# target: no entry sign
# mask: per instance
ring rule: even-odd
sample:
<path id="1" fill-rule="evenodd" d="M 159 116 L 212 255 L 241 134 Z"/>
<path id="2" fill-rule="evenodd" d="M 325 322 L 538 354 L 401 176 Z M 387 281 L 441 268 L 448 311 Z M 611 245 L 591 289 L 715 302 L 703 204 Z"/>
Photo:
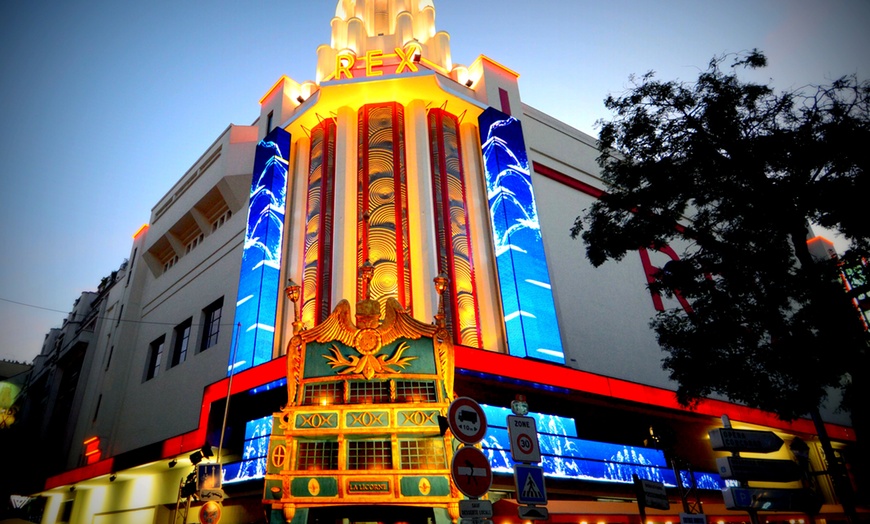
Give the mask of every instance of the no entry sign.
<path id="1" fill-rule="evenodd" d="M 488 460 L 484 454 L 477 448 L 466 446 L 458 449 L 454 455 L 451 465 L 451 472 L 457 488 L 468 497 L 482 497 L 489 489 L 492 482 L 492 471 Z"/>

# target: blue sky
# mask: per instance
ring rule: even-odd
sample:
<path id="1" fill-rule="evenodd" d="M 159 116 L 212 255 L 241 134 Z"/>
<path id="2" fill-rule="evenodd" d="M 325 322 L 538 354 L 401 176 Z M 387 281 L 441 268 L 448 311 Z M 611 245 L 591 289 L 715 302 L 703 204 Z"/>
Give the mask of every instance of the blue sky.
<path id="1" fill-rule="evenodd" d="M 29 362 L 39 352 L 46 331 L 60 325 L 81 291 L 92 290 L 129 255 L 133 233 L 149 219 L 151 208 L 229 124 L 249 124 L 259 115 L 258 100 L 283 73 L 298 81 L 313 79 L 317 45 L 328 43 L 335 0 L 167 1 L 66 0 L 61 2 L 6 0 L 0 3 L 0 180 L 0 334 L 0 358 Z M 608 94 L 624 91 L 630 74 L 655 70 L 661 78 L 692 80 L 714 55 L 756 48 L 766 52 L 771 65 L 753 78 L 783 89 L 821 83 L 851 72 L 870 79 L 870 2 L 863 0 L 598 1 L 576 0 L 435 0 L 437 29 L 450 33 L 453 62 L 468 65 L 481 53 L 519 72 L 523 101 L 593 136 L 596 120 L 609 117 L 601 102 Z"/>

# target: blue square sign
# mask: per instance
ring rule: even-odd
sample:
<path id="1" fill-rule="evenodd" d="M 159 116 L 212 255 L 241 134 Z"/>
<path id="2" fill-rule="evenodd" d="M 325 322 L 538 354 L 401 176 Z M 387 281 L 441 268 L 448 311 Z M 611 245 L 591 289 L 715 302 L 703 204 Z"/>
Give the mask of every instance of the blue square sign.
<path id="1" fill-rule="evenodd" d="M 541 466 L 521 464 L 518 463 L 514 465 L 514 475 L 517 495 L 516 499 L 519 504 L 542 505 L 547 505 L 547 500 L 546 489 L 544 483 L 543 469 Z"/>

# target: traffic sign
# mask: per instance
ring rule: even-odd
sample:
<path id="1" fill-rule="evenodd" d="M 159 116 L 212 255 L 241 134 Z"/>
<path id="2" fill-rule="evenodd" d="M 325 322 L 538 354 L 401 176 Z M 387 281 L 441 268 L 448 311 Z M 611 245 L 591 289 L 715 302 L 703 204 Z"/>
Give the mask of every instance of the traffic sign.
<path id="1" fill-rule="evenodd" d="M 643 499 L 643 506 L 657 509 L 668 510 L 670 506 L 665 487 L 663 483 L 639 478 L 635 475 L 634 479 L 638 494 L 638 497 Z"/>
<path id="2" fill-rule="evenodd" d="M 523 464 L 514 464 L 514 474 L 517 497 L 516 497 L 518 504 L 543 505 L 547 505 L 547 495 L 544 481 L 543 468 L 539 466 Z"/>
<path id="3" fill-rule="evenodd" d="M 784 444 L 783 440 L 774 433 L 770 431 L 746 430 L 738 430 L 726 428 L 720 428 L 707 432 L 710 438 L 711 446 L 714 451 L 748 452 L 765 453 L 775 452 Z"/>
<path id="4" fill-rule="evenodd" d="M 477 448 L 465 446 L 458 449 L 454 454 L 451 465 L 452 476 L 457 488 L 466 496 L 474 498 L 482 496 L 488 491 L 492 483 L 492 471 L 488 460 L 484 454 Z"/>
<path id="5" fill-rule="evenodd" d="M 721 457 L 716 459 L 718 471 L 721 477 L 727 479 L 763 481 L 774 482 L 787 482 L 800 480 L 802 473 L 797 463 L 791 460 L 757 459 L 738 457 Z"/>
<path id="6" fill-rule="evenodd" d="M 448 409 L 448 424 L 456 439 L 465 444 L 474 444 L 482 440 L 487 428 L 487 423 L 485 413 L 479 404 L 473 399 L 466 397 L 459 397 L 452 402 Z"/>
<path id="7" fill-rule="evenodd" d="M 547 507 L 531 506 L 518 506 L 518 514 L 521 519 L 534 520 L 545 520 L 549 518 Z"/>
<path id="8" fill-rule="evenodd" d="M 459 500 L 459 510 L 460 518 L 470 518 L 475 519 L 492 518 L 493 514 L 492 502 L 488 500 L 469 499 Z"/>
<path id="9" fill-rule="evenodd" d="M 794 511 L 815 514 L 821 509 L 821 501 L 815 493 L 808 489 L 737 488 L 731 487 L 722 491 L 726 509 L 737 510 L 774 511 Z"/>
<path id="10" fill-rule="evenodd" d="M 534 463 L 540 462 L 541 458 L 535 419 L 527 416 L 520 416 L 510 415 L 507 417 L 511 454 L 513 460 L 517 462 Z"/>

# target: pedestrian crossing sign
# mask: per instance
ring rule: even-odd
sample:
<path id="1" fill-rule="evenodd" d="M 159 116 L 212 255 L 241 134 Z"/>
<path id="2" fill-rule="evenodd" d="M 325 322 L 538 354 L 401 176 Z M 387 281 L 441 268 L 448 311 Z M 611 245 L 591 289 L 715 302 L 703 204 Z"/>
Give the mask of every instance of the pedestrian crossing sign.
<path id="1" fill-rule="evenodd" d="M 515 463 L 514 466 L 514 474 L 516 490 L 516 499 L 519 504 L 539 505 L 547 505 L 547 500 L 546 489 L 544 483 L 543 468 L 540 466 Z"/>

